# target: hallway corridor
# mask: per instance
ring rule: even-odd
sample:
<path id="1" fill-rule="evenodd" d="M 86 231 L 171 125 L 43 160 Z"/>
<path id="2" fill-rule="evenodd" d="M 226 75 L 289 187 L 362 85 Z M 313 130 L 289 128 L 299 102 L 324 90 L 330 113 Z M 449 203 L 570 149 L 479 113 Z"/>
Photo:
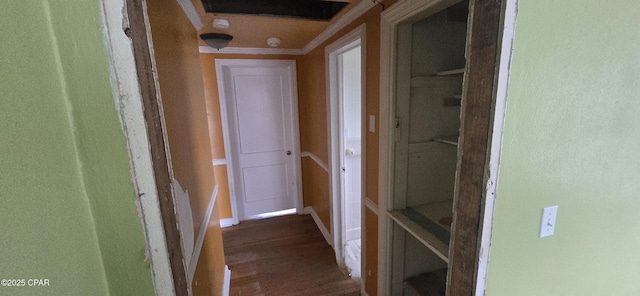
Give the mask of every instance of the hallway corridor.
<path id="1" fill-rule="evenodd" d="M 244 221 L 237 225 L 223 229 L 224 249 L 227 263 L 231 271 L 231 280 L 230 295 L 360 295 L 360 284 L 350 278 L 341 271 L 336 264 L 334 253 L 309 215 L 290 215 L 260 220 Z"/>

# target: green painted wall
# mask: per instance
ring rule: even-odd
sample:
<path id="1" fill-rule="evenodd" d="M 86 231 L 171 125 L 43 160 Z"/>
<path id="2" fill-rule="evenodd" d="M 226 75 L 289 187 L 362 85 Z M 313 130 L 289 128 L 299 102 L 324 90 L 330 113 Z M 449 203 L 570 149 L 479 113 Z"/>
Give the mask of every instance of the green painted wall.
<path id="1" fill-rule="evenodd" d="M 0 295 L 153 295 L 149 263 L 145 261 L 145 244 L 141 224 L 136 211 L 134 190 L 129 169 L 125 138 L 119 123 L 110 83 L 108 62 L 103 43 L 99 1 L 69 0 L 45 1 L 8 1 L 0 11 L 0 181 L 0 251 L 0 279 L 49 279 L 49 287 L 0 287 Z"/>
<path id="2" fill-rule="evenodd" d="M 502 158 L 499 179 L 486 295 L 640 295 L 640 186 L 640 16 L 640 1 L 520 0 L 519 4 L 507 106 Z M 538 238 L 542 207 L 559 205 L 555 236 Z"/>

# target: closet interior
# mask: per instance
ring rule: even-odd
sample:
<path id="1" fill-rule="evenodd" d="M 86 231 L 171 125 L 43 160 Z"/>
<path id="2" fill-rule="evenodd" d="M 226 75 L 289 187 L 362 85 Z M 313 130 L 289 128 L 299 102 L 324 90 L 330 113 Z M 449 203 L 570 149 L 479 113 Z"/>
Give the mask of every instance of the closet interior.
<path id="1" fill-rule="evenodd" d="M 393 194 L 389 203 L 390 233 L 390 288 L 393 295 L 445 295 L 451 231 L 455 179 L 458 160 L 458 140 L 460 133 L 460 114 L 465 66 L 465 48 L 467 33 L 468 1 L 462 1 L 416 22 L 401 24 L 398 28 L 397 68 L 395 105 L 396 119 L 393 135 L 394 147 Z"/>

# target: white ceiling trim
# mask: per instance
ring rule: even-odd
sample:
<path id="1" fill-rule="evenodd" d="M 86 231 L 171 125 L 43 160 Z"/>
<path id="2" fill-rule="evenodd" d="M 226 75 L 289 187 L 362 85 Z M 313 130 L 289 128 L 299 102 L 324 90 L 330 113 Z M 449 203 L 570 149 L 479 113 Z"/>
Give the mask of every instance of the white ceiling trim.
<path id="1" fill-rule="evenodd" d="M 219 50 L 208 46 L 199 46 L 199 52 L 202 53 L 228 54 L 250 54 L 261 55 L 259 54 L 268 55 L 304 55 L 303 50 L 299 49 L 275 48 L 254 48 L 232 47 L 226 47 Z"/>
<path id="2" fill-rule="evenodd" d="M 307 54 L 346 26 L 369 10 L 377 4 L 372 1 L 368 0 L 362 0 L 357 6 L 347 12 L 333 23 L 330 25 L 320 34 L 302 49 L 303 54 Z"/>
<path id="3" fill-rule="evenodd" d="M 192 0 L 176 0 L 196 30 L 197 31 L 199 31 L 204 25 L 195 7 L 191 1 Z"/>

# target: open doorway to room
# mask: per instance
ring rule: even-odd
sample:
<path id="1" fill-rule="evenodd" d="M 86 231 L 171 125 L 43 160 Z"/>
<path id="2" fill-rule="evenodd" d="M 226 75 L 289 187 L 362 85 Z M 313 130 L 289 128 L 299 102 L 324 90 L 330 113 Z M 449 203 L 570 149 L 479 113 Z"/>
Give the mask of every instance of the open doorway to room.
<path id="1" fill-rule="evenodd" d="M 332 200 L 332 227 L 337 263 L 346 269 L 351 277 L 360 281 L 361 261 L 362 218 L 363 166 L 362 144 L 364 142 L 362 129 L 364 125 L 362 113 L 364 98 L 362 89 L 364 68 L 362 64 L 364 27 L 360 27 L 338 40 L 326 48 L 327 61 L 330 122 L 330 132 Z"/>

